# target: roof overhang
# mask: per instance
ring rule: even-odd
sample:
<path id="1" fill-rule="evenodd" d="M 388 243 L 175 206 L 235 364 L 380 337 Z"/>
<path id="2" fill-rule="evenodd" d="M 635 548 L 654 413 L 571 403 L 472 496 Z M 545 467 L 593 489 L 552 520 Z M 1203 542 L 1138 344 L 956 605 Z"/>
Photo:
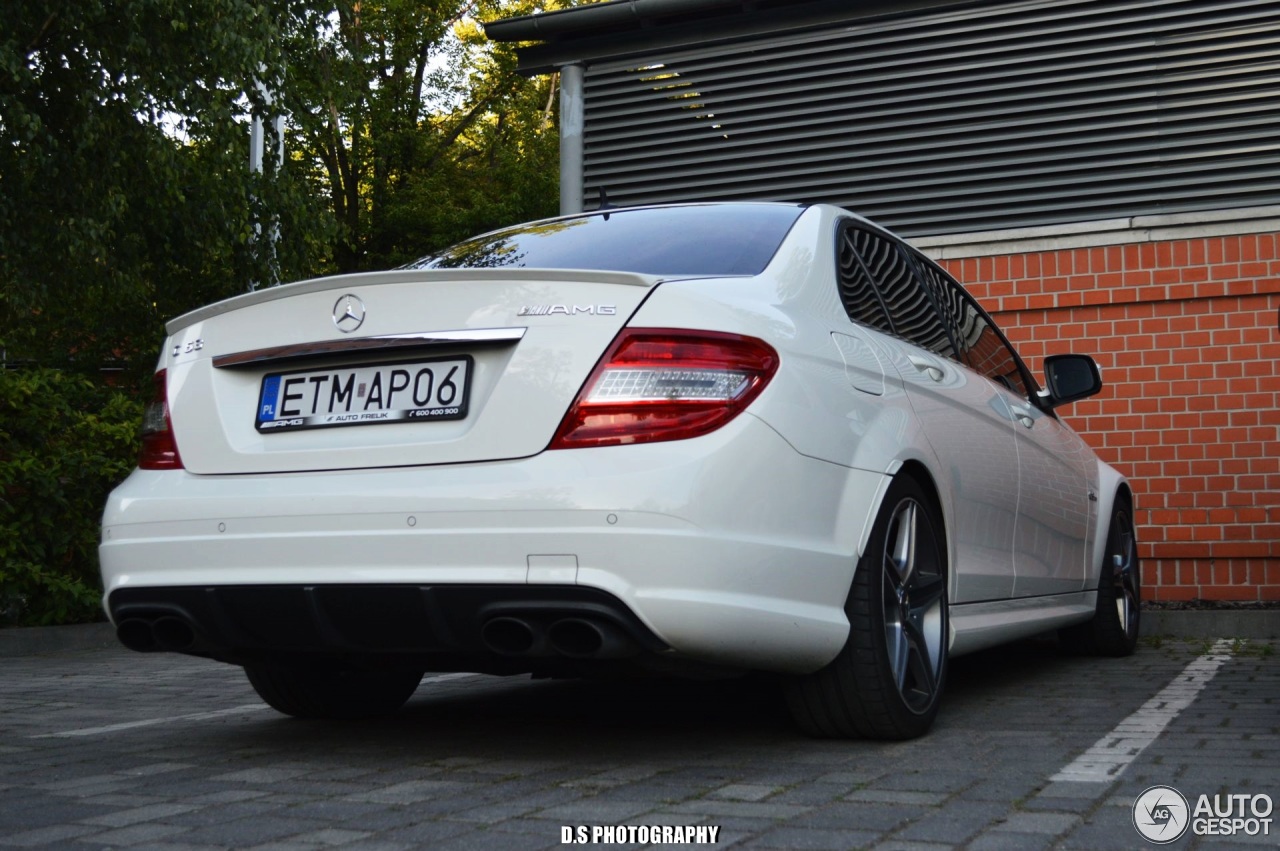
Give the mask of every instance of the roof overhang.
<path id="1" fill-rule="evenodd" d="M 907 14 L 930 8 L 988 5 L 974 0 L 822 0 L 611 0 L 542 14 L 501 19 L 483 24 L 486 35 L 493 41 L 523 43 L 518 47 L 519 71 L 529 75 L 548 73 L 564 65 L 641 55 L 659 49 L 741 40 L 764 34 L 807 29 L 869 19 Z"/>

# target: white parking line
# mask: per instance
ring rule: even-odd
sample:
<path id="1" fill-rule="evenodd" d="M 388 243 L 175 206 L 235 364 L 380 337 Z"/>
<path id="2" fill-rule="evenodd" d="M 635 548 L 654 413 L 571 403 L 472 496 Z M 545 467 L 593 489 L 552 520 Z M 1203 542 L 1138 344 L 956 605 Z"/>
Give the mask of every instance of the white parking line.
<path id="1" fill-rule="evenodd" d="M 1050 778 L 1054 782 L 1081 782 L 1100 783 L 1112 781 L 1149 746 L 1180 713 L 1188 707 L 1216 674 L 1219 668 L 1231 658 L 1231 641 L 1219 640 L 1210 648 L 1209 652 L 1192 662 L 1167 686 L 1076 759 Z"/>
<path id="2" fill-rule="evenodd" d="M 149 726 L 187 721 L 205 720 L 269 709 L 266 704 L 257 703 L 241 705 L 220 710 L 128 722 L 98 727 L 78 729 L 30 736 L 31 739 L 68 738 L 98 735 Z M 423 678 L 422 683 L 431 683 L 480 676 L 469 672 L 458 672 Z"/>
<path id="3" fill-rule="evenodd" d="M 91 728 L 87 728 L 30 736 L 34 739 L 79 737 L 103 734 L 141 727 L 192 720 L 204 720 L 268 709 L 265 704 L 247 704 L 225 709 L 170 717 L 149 719 Z"/>

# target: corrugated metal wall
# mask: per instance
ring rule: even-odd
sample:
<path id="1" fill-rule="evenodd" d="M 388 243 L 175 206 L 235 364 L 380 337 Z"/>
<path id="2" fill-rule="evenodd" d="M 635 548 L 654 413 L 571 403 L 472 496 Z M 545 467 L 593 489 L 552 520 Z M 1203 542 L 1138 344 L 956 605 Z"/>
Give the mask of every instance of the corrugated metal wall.
<path id="1" fill-rule="evenodd" d="M 1147 0 L 1140 2 L 1036 1 L 963 8 L 705 48 L 590 66 L 586 76 L 586 178 L 588 210 L 602 185 L 616 204 L 715 199 L 829 201 L 855 209 L 907 235 L 974 231 L 1155 213 L 1218 209 L 1280 203 L 1280 3 L 1275 0 Z"/>

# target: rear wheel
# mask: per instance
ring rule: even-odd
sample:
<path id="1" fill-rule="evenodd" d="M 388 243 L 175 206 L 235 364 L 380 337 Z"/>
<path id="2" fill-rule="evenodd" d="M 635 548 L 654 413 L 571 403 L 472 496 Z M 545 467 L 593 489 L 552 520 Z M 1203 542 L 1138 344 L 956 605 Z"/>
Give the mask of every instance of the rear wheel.
<path id="1" fill-rule="evenodd" d="M 858 564 L 845 609 L 850 621 L 850 635 L 839 655 L 821 670 L 788 683 L 786 702 L 802 731 L 818 737 L 861 737 L 891 740 L 911 739 L 926 733 L 936 716 L 946 674 L 948 625 L 944 536 L 934 503 L 915 480 L 901 475 L 889 488 L 865 552 Z"/>
<path id="2" fill-rule="evenodd" d="M 1129 504 L 1118 498 L 1108 528 L 1106 548 L 1099 580 L 1095 613 L 1091 621 L 1061 630 L 1061 636 L 1066 643 L 1084 652 L 1098 655 L 1119 657 L 1130 655 L 1135 651 L 1139 634 L 1141 591 L 1140 566 L 1136 548 L 1136 537 Z"/>
<path id="3" fill-rule="evenodd" d="M 350 719 L 390 714 L 402 707 L 419 685 L 423 673 L 398 671 L 378 672 L 278 667 L 264 664 L 244 667 L 250 683 L 265 702 L 281 713 L 301 718 Z"/>

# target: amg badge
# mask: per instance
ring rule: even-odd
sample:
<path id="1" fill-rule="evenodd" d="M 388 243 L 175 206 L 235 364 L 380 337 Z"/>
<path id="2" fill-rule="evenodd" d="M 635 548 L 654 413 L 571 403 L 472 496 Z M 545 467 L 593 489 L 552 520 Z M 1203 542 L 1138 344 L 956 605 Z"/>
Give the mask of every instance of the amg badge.
<path id="1" fill-rule="evenodd" d="M 541 305 L 523 306 L 518 313 L 519 316 L 540 316 L 563 315 L 567 316 L 583 314 L 606 316 L 616 315 L 616 305 L 588 305 L 584 306 L 556 304 L 558 305 Z"/>

